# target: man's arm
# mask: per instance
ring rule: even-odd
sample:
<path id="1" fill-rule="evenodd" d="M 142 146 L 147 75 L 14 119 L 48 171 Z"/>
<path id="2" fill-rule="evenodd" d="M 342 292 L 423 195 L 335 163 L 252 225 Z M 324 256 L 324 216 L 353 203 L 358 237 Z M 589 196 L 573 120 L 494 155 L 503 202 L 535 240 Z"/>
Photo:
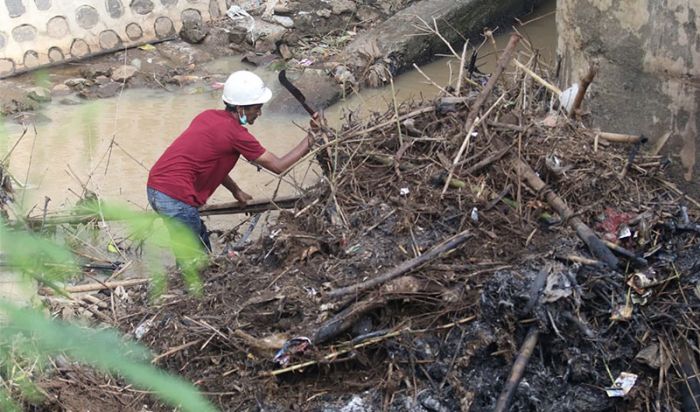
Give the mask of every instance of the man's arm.
<path id="1" fill-rule="evenodd" d="M 255 163 L 276 174 L 281 174 L 305 155 L 309 152 L 313 137 L 312 135 L 308 135 L 295 147 L 286 154 L 281 157 L 276 156 L 275 154 L 269 151 L 265 151 L 262 155 L 255 160 Z"/>
<path id="2" fill-rule="evenodd" d="M 231 192 L 235 199 L 240 202 L 245 203 L 248 201 L 252 200 L 252 196 L 249 195 L 241 190 L 239 186 L 235 183 L 231 177 L 227 175 L 224 179 L 221 184 Z"/>
<path id="3" fill-rule="evenodd" d="M 273 153 L 267 151 L 254 162 L 272 172 L 279 175 L 285 171 L 305 155 L 309 152 L 315 140 L 314 132 L 318 131 L 325 120 L 321 114 L 317 112 L 312 117 L 310 121 L 310 132 L 297 146 L 280 158 Z"/>

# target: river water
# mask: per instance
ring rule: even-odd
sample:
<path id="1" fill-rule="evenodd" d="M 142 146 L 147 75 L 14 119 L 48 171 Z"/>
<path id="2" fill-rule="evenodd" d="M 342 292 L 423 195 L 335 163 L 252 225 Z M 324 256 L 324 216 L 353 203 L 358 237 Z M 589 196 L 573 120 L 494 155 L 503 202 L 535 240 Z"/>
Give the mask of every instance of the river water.
<path id="1" fill-rule="evenodd" d="M 40 111 L 52 121 L 28 130 L 22 139 L 22 127 L 12 124 L 3 125 L 6 138 L 0 141 L 2 158 L 10 147 L 16 145 L 11 155 L 10 171 L 24 186 L 19 195 L 25 210 L 34 209 L 34 216 L 43 209 L 46 198 L 50 198 L 48 210 L 57 211 L 74 205 L 85 186 L 107 201 L 128 202 L 133 208 L 146 209 L 145 184 L 149 168 L 173 139 L 187 127 L 193 117 L 205 109 L 221 107 L 219 91 L 191 94 L 172 93 L 161 90 L 125 90 L 118 97 L 88 102 L 78 105 L 49 104 Z M 296 145 L 305 132 L 293 124 L 306 125 L 309 117 L 270 112 L 263 109 L 263 116 L 249 129 L 268 150 L 281 155 Z M 518 29 L 548 60 L 552 61 L 556 43 L 554 16 L 555 1 L 547 1 L 537 12 L 523 20 L 536 20 Z M 384 111 L 392 104 L 392 88 L 386 87 L 382 89 L 367 90 L 335 105 L 325 112 L 329 122 L 337 124 L 341 111 L 345 108 Z M 269 198 L 278 182 L 276 177 L 241 161 L 231 174 L 244 190 L 256 198 Z M 398 101 L 414 98 L 432 98 L 439 91 L 417 71 L 413 70 L 394 79 L 394 90 Z M 308 164 L 298 166 L 281 185 L 279 195 L 289 195 L 297 192 L 296 188 L 310 185 L 318 178 L 316 169 Z M 423 72 L 437 84 L 447 85 L 458 73 L 458 61 L 444 58 L 422 67 Z M 239 63 L 239 58 L 228 58 L 209 63 L 210 71 L 218 70 L 223 73 L 251 67 Z M 208 223 L 209 228 L 227 229 L 239 220 L 235 217 L 211 217 Z M 497 56 L 490 44 L 483 47 L 487 56 L 481 61 L 480 70 L 490 72 Z M 210 200 L 209 204 L 233 201 L 226 189 L 220 188 Z M 275 73 L 262 69 L 254 70 L 270 84 L 275 85 Z M 503 48 L 508 39 L 507 28 L 499 28 L 498 48 Z M 273 86 L 274 93 L 287 93 L 277 86 Z"/>

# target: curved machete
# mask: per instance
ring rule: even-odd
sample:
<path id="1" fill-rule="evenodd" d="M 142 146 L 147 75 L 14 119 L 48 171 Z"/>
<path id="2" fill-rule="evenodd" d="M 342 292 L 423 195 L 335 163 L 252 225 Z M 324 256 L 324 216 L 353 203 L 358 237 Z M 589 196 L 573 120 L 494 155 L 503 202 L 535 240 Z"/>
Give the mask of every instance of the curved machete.
<path id="1" fill-rule="evenodd" d="M 281 70 L 278 77 L 280 83 L 295 97 L 308 113 L 312 116 L 317 112 L 306 103 L 306 99 L 302 92 L 289 81 L 286 76 L 286 70 Z"/>

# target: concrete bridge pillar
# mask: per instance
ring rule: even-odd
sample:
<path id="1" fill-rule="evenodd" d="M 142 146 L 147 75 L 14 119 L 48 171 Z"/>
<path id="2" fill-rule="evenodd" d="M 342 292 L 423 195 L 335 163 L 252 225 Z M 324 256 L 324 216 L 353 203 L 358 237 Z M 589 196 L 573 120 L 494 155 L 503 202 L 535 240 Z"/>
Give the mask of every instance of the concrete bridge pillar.
<path id="1" fill-rule="evenodd" d="M 563 86 L 575 82 L 587 69 L 589 62 L 595 59 L 600 62 L 600 69 L 585 101 L 591 112 L 594 126 L 612 132 L 642 134 L 657 141 L 670 132 L 670 137 L 663 150 L 673 154 L 674 164 L 672 172 L 678 180 L 686 182 L 683 186 L 693 194 L 700 193 L 697 177 L 700 166 L 698 159 L 700 143 L 697 139 L 700 120 L 700 0 L 557 0 L 558 53 L 562 59 Z"/>

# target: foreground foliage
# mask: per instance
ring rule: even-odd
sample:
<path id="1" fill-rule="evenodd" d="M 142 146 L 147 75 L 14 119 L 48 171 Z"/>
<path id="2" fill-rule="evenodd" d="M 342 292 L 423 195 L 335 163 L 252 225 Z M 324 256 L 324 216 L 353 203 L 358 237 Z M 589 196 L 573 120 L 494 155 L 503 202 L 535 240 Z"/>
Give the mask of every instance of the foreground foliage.
<path id="1" fill-rule="evenodd" d="M 39 372 L 51 373 L 47 366 L 52 357 L 63 355 L 102 371 L 119 375 L 135 386 L 148 391 L 168 403 L 188 411 L 211 411 L 215 409 L 195 388 L 183 380 L 165 373 L 150 365 L 151 354 L 147 348 L 132 342 L 114 330 L 105 329 L 101 330 L 48 318 L 40 308 L 20 308 L 10 302 L 0 301 L 0 313 L 3 324 L 0 330 L 0 410 L 21 410 L 12 398 L 19 395 L 31 401 L 38 401 L 42 395 L 32 382 Z M 184 227 L 172 221 L 160 226 L 154 224 L 156 214 L 131 211 L 124 207 L 93 202 L 82 206 L 75 214 L 93 214 L 109 220 L 124 221 L 132 239 L 142 243 L 145 260 L 151 262 L 153 278 L 152 296 L 156 296 L 163 290 L 165 283 L 164 269 L 156 257 L 158 249 L 165 247 L 171 249 L 176 256 L 189 289 L 197 294 L 201 289 L 201 282 L 197 273 L 206 260 L 197 239 Z M 75 257 L 67 247 L 24 228 L 15 228 L 0 223 L 0 243 L 2 247 L 4 264 L 21 273 L 27 282 L 35 281 L 53 289 L 55 293 L 62 293 L 60 283 L 81 273 Z"/>

